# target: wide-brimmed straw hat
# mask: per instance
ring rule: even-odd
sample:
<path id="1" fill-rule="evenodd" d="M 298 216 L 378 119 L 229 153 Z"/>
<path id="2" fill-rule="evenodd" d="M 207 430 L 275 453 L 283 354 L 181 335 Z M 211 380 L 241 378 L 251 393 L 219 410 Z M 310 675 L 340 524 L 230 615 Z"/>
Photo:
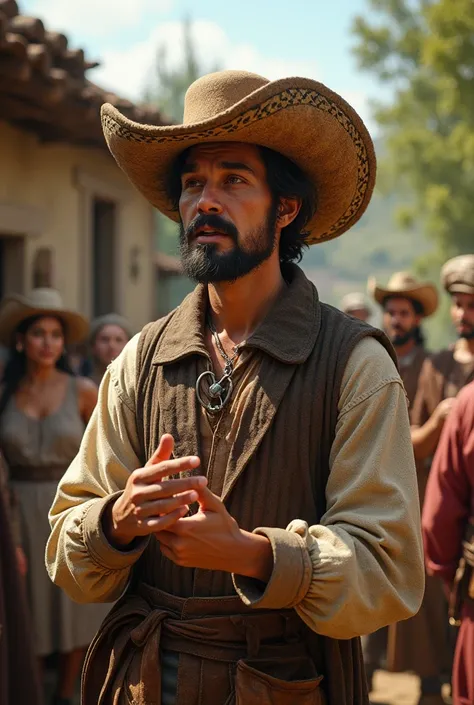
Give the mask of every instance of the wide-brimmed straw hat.
<path id="1" fill-rule="evenodd" d="M 370 277 L 368 283 L 368 292 L 379 304 L 383 306 L 385 301 L 388 297 L 398 297 L 407 298 L 416 301 L 422 306 L 424 318 L 434 314 L 438 306 L 438 293 L 435 285 L 429 282 L 421 282 L 408 272 L 396 272 L 390 279 L 386 287 L 380 286 L 374 277 Z"/>
<path id="2" fill-rule="evenodd" d="M 313 244 L 336 238 L 358 221 L 368 205 L 375 184 L 376 162 L 372 140 L 359 115 L 344 99 L 319 82 L 304 78 L 288 78 L 272 81 L 252 73 L 228 70 L 206 75 L 192 84 L 186 92 L 183 124 L 167 126 L 144 125 L 131 121 L 110 104 L 102 106 L 102 124 L 107 143 L 118 164 L 147 200 L 171 219 L 178 221 L 179 215 L 167 192 L 166 183 L 172 166 L 179 154 L 191 146 L 211 142 L 242 142 L 267 147 L 282 154 L 297 164 L 315 185 L 317 196 L 317 212 L 305 228 L 309 232 L 308 243 Z"/>
<path id="3" fill-rule="evenodd" d="M 30 296 L 24 296 L 13 294 L 5 298 L 0 304 L 0 343 L 8 346 L 13 343 L 13 336 L 19 325 L 28 318 L 35 316 L 55 316 L 63 322 L 65 330 L 65 340 L 66 344 L 78 343 L 87 337 L 89 326 L 88 320 L 78 313 L 67 309 L 64 305 L 60 294 L 57 290 L 49 288 L 38 288 L 31 291 Z"/>
<path id="4" fill-rule="evenodd" d="M 451 259 L 446 262 L 441 271 L 441 277 L 442 285 L 449 294 L 460 293 L 474 294 L 474 254 L 461 255 Z"/>

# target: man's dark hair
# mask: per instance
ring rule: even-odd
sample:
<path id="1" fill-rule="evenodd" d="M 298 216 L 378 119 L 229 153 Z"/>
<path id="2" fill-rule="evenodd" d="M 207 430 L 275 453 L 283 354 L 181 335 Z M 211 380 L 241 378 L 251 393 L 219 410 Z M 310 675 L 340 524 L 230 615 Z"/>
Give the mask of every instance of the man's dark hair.
<path id="1" fill-rule="evenodd" d="M 404 299 L 411 303 L 412 306 L 416 315 L 421 316 L 425 316 L 425 311 L 423 305 L 417 300 L 408 296 L 401 294 L 390 295 L 386 296 L 383 300 L 383 308 L 385 309 L 387 303 L 392 299 Z"/>
<path id="2" fill-rule="evenodd" d="M 317 194 L 314 185 L 303 171 L 291 160 L 279 153 L 269 148 L 258 146 L 266 171 L 267 181 L 272 197 L 272 211 L 275 216 L 282 197 L 301 199 L 301 205 L 298 215 L 289 225 L 282 229 L 279 250 L 280 263 L 299 262 L 302 258 L 304 248 L 308 247 L 307 238 L 309 233 L 304 228 L 314 215 L 317 207 Z M 181 173 L 189 150 L 185 150 L 178 157 L 172 167 L 166 185 L 167 195 L 171 199 L 174 211 L 178 210 L 181 191 Z"/>

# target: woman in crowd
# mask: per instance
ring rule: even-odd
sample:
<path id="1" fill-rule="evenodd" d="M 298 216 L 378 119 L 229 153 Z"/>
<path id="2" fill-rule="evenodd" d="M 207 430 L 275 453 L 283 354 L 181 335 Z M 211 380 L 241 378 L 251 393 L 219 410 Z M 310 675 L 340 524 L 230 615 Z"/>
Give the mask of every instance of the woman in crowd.
<path id="1" fill-rule="evenodd" d="M 66 359 L 65 346 L 83 340 L 88 332 L 88 323 L 81 315 L 65 309 L 57 291 L 50 289 L 36 289 L 29 298 L 12 296 L 5 300 L 0 310 L 0 343 L 10 346 L 10 354 L 0 391 L 0 444 L 8 464 L 13 488 L 19 500 L 28 570 L 27 575 L 28 591 L 32 615 L 36 653 L 40 658 L 59 651 L 59 676 L 54 701 L 55 705 L 67 705 L 71 703 L 85 650 L 109 608 L 105 605 L 77 605 L 50 581 L 44 566 L 44 552 L 49 533 L 48 512 L 54 498 L 58 481 L 76 454 L 85 428 L 97 401 L 97 387 L 91 380 L 73 376 Z"/>
<path id="2" fill-rule="evenodd" d="M 81 373 L 89 377 L 99 386 L 103 376 L 108 366 L 121 352 L 132 336 L 131 328 L 127 320 L 118 314 L 111 313 L 100 317 L 94 320 L 91 325 L 89 342 L 90 341 L 91 360 L 86 360 Z"/>
<path id="3" fill-rule="evenodd" d="M 0 630 L 0 705 L 10 705 L 14 703 L 28 703 L 28 705 L 39 705 L 42 701 L 38 680 L 37 665 L 34 656 L 31 627 L 24 590 L 24 579 L 27 569 L 27 564 L 21 544 L 20 526 L 17 508 L 12 500 L 12 494 L 8 486 L 6 465 L 0 453 Z"/>

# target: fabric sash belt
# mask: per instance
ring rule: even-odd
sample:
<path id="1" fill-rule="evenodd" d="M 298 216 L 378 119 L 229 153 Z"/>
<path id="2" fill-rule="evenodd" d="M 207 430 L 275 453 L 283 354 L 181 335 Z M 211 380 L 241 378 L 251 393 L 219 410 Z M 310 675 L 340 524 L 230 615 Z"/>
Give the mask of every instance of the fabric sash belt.
<path id="1" fill-rule="evenodd" d="M 307 655 L 303 623 L 293 610 L 271 611 L 249 610 L 238 597 L 208 598 L 179 598 L 142 583 L 133 594 L 124 595 L 104 621 L 87 654 L 82 679 L 82 705 L 118 705 L 126 701 L 139 705 L 161 705 L 161 682 L 160 649 L 172 651 L 230 665 L 241 659 L 257 657 L 276 661 L 289 655 L 295 657 Z"/>

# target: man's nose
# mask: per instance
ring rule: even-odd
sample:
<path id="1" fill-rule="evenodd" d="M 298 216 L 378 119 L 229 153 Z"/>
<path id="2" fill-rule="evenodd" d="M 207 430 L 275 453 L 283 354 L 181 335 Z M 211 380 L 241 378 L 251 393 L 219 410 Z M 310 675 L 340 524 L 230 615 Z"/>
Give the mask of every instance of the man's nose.
<path id="1" fill-rule="evenodd" d="M 215 188 L 208 184 L 206 184 L 202 190 L 198 203 L 198 211 L 202 214 L 221 214 L 223 210 L 222 206 L 220 202 Z"/>

